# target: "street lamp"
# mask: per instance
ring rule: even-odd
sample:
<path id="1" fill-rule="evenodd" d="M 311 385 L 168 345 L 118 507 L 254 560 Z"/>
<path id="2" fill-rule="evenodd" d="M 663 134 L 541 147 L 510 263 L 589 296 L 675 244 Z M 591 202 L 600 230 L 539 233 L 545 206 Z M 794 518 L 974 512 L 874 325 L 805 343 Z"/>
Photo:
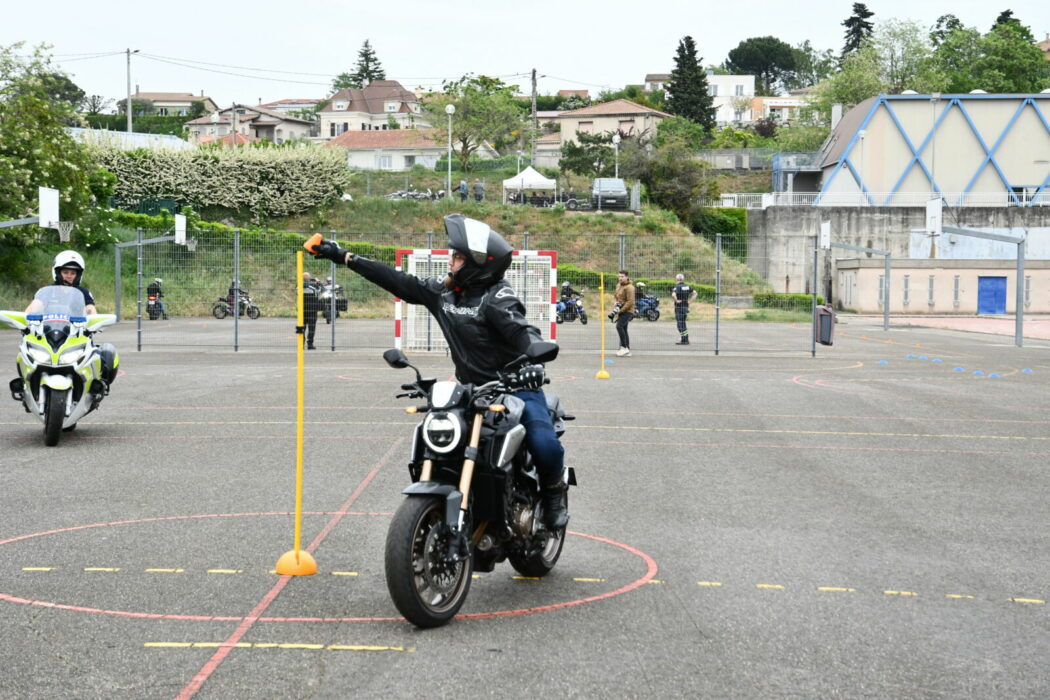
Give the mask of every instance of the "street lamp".
<path id="1" fill-rule="evenodd" d="M 456 110 L 454 104 L 448 103 L 445 108 L 445 111 L 448 116 L 448 157 L 447 172 L 446 195 L 451 198 L 451 170 L 452 148 L 452 117 Z"/>
<path id="2" fill-rule="evenodd" d="M 520 162 L 521 164 L 521 159 L 523 155 L 523 151 L 519 149 L 518 151 L 517 149 L 517 172 L 521 172 Z"/>
<path id="3" fill-rule="evenodd" d="M 612 141 L 614 148 L 615 167 L 614 168 L 614 177 L 618 178 L 618 148 L 621 141 L 621 136 L 617 133 L 612 136 Z"/>

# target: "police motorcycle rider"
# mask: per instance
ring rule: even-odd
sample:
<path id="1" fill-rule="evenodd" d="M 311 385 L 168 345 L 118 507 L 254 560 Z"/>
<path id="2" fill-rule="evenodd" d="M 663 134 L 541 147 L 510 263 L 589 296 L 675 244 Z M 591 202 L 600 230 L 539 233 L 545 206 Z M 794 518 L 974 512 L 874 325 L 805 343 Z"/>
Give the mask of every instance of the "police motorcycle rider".
<path id="1" fill-rule="evenodd" d="M 97 314 L 94 297 L 88 289 L 81 285 L 86 266 L 83 257 L 74 250 L 64 250 L 57 254 L 52 264 L 54 286 L 71 286 L 83 294 L 85 314 L 89 316 Z M 116 378 L 116 349 L 112 344 L 106 343 L 99 346 L 102 365 L 102 378 L 105 384 L 105 390 L 108 394 L 108 388 Z M 25 314 L 37 314 L 44 311 L 44 302 L 36 297 L 25 309 Z M 18 377 L 10 383 L 14 392 L 15 382 L 22 381 Z"/>
<path id="2" fill-rule="evenodd" d="M 499 370 L 523 354 L 530 345 L 542 339 L 539 330 L 526 322 L 524 305 L 503 277 L 511 262 L 514 248 L 484 222 L 467 218 L 458 213 L 443 217 L 451 255 L 447 277 L 422 279 L 347 251 L 332 241 L 324 241 L 314 248 L 315 256 L 342 264 L 406 302 L 424 305 L 437 321 L 449 345 L 458 382 L 481 384 L 499 379 Z M 552 529 L 564 528 L 568 520 L 564 475 L 564 449 L 555 433 L 543 391 L 544 369 L 542 365 L 530 365 L 517 372 L 523 388 L 513 394 L 525 403 L 522 425 L 526 428 L 526 444 L 535 461 L 542 485 L 543 520 Z"/>
<path id="3" fill-rule="evenodd" d="M 161 286 L 164 281 L 160 278 L 156 278 L 147 286 L 147 297 L 155 297 L 161 311 L 163 320 L 168 320 L 165 302 L 163 300 L 164 295 Z"/>
<path id="4" fill-rule="evenodd" d="M 583 321 L 586 321 L 586 315 L 582 308 L 576 300 L 583 295 L 582 293 L 572 288 L 569 281 L 564 281 L 561 286 L 560 299 L 556 307 L 559 312 L 564 312 L 575 303 L 577 307 L 576 311 Z"/>

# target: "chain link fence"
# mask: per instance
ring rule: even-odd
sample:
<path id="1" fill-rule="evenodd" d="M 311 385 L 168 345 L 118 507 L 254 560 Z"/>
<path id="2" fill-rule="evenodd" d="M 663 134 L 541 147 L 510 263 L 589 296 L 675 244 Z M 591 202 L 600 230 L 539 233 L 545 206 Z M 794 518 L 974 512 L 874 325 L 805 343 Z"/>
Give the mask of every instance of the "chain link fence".
<path id="1" fill-rule="evenodd" d="M 565 237 L 556 234 L 527 232 L 505 236 L 516 249 L 557 251 L 556 284 L 566 281 L 582 293 L 588 324 L 576 320 L 555 325 L 553 331 L 565 351 L 599 353 L 604 331 L 606 349 L 617 349 L 617 329 L 602 315 L 610 312 L 619 269 L 626 269 L 636 285 L 636 316 L 628 327 L 632 352 L 674 352 L 698 355 L 725 354 L 809 354 L 813 352 L 813 238 L 802 236 L 784 251 L 748 250 L 746 238 L 730 240 L 598 233 Z M 296 278 L 296 254 L 312 231 L 271 234 L 189 231 L 190 246 L 176 244 L 172 236 L 143 231 L 138 241 L 122 244 L 117 260 L 116 291 L 119 319 L 137 324 L 138 347 L 218 346 L 241 350 L 296 347 L 296 297 L 302 281 Z M 386 349 L 395 343 L 395 306 L 393 296 L 343 267 L 305 255 L 305 270 L 332 292 L 318 312 L 315 343 L 320 350 Z M 345 233 L 330 231 L 323 234 L 359 254 L 394 266 L 398 249 L 440 249 L 448 245 L 444 233 Z M 675 345 L 682 337 L 670 292 L 679 273 L 698 292 L 684 320 L 691 344 Z M 148 303 L 149 285 L 159 279 L 168 318 L 150 318 Z M 796 294 L 776 294 L 765 280 L 768 274 L 785 272 L 792 279 L 787 287 Z M 251 301 L 235 313 L 233 300 L 242 293 Z M 540 324 L 544 337 L 551 335 L 551 324 Z"/>

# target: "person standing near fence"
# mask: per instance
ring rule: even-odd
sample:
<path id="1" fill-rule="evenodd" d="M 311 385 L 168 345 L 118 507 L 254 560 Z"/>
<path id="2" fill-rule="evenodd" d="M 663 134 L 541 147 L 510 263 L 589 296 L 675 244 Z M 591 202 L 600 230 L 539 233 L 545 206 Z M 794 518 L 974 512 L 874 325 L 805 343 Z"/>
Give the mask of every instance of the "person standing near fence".
<path id="1" fill-rule="evenodd" d="M 320 305 L 319 295 L 321 291 L 321 285 L 317 280 L 312 278 L 309 272 L 304 272 L 302 285 L 304 314 L 304 322 L 306 334 L 306 349 L 311 350 L 316 349 L 314 342 L 316 330 L 317 316 Z"/>
<path id="2" fill-rule="evenodd" d="M 484 183 L 477 177 L 474 182 L 472 187 L 475 201 L 479 202 L 483 201 L 485 188 Z"/>
<path id="3" fill-rule="evenodd" d="M 683 274 L 676 274 L 676 284 L 672 289 L 671 294 L 674 304 L 676 322 L 680 338 L 675 345 L 689 345 L 689 335 L 686 321 L 689 311 L 689 303 L 697 298 L 697 291 L 685 283 Z"/>
<path id="4" fill-rule="evenodd" d="M 465 179 L 462 179 L 458 187 L 458 191 L 461 201 L 465 202 L 467 199 L 467 183 Z"/>
<path id="5" fill-rule="evenodd" d="M 619 270 L 618 281 L 615 293 L 616 302 L 611 315 L 616 318 L 616 328 L 619 336 L 620 346 L 616 355 L 622 357 L 631 357 L 629 334 L 627 328 L 632 319 L 635 306 L 635 288 L 626 270 Z"/>

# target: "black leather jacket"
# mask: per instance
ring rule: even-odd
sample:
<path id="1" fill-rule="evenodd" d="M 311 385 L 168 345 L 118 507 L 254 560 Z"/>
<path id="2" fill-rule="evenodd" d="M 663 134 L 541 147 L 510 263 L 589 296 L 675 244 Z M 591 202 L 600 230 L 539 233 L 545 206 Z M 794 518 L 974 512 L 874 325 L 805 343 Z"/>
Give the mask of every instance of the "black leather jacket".
<path id="1" fill-rule="evenodd" d="M 439 277 L 423 279 L 397 271 L 381 263 L 354 255 L 347 267 L 408 303 L 424 305 L 437 321 L 450 347 L 459 382 L 479 384 L 497 379 L 499 370 L 522 354 L 534 342 L 542 340 L 539 330 L 526 321 L 524 306 L 513 289 L 503 279 L 484 288 L 469 288 L 460 292 L 447 290 Z"/>

